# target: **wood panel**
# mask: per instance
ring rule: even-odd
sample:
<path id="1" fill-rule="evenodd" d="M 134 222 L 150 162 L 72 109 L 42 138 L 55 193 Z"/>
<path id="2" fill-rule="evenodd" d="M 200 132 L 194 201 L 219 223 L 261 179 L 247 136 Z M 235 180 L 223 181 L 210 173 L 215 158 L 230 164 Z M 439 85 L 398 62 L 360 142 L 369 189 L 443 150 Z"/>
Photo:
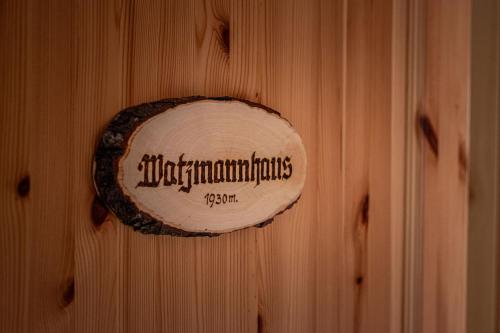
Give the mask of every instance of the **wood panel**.
<path id="1" fill-rule="evenodd" d="M 465 328 L 465 315 L 468 201 L 469 104 L 470 14 L 469 1 L 464 0 L 453 3 L 446 1 L 426 1 L 426 24 L 423 88 L 420 105 L 419 124 L 425 137 L 421 142 L 421 149 L 423 161 L 423 221 L 424 225 L 423 262 L 423 332 L 463 332 Z M 425 116 L 429 118 L 429 125 L 434 127 L 436 138 L 435 145 L 428 129 Z"/>
<path id="2" fill-rule="evenodd" d="M 316 322 L 314 309 L 316 284 L 314 280 L 315 258 L 314 230 L 317 218 L 316 201 L 317 183 L 306 180 L 306 184 L 302 196 L 297 205 L 298 209 L 291 210 L 276 219 L 275 223 L 267 228 L 257 231 L 259 276 L 261 283 L 259 290 L 259 311 L 261 327 L 264 332 L 292 331 L 314 331 Z M 263 102 L 283 112 L 302 136 L 306 149 L 308 162 L 307 179 L 317 172 L 315 163 L 317 147 L 315 139 L 315 130 L 317 125 L 319 47 L 318 23 L 314 20 L 319 13 L 319 2 L 312 3 L 305 1 L 278 1 L 266 3 L 266 17 L 265 46 L 266 51 L 265 60 L 266 84 L 262 94 Z M 303 117 L 305 110 L 309 110 L 307 117 Z"/>
<path id="3" fill-rule="evenodd" d="M 344 320 L 350 316 L 352 321 L 347 320 L 341 331 L 366 332 L 372 330 L 381 332 L 390 330 L 391 318 L 391 271 L 400 269 L 401 263 L 391 263 L 391 249 L 394 244 L 391 235 L 391 222 L 395 223 L 399 221 L 391 221 L 391 122 L 392 39 L 386 36 L 392 36 L 392 5 L 385 1 L 371 2 L 349 2 L 347 21 L 347 38 L 346 88 L 345 133 L 344 153 L 345 159 L 344 190 L 344 244 L 348 275 L 344 285 L 345 290 L 351 289 L 347 296 L 354 299 L 351 310 L 342 316 Z M 403 112 L 395 108 L 394 112 Z"/>
<path id="4" fill-rule="evenodd" d="M 67 331 L 70 326 L 74 288 L 73 276 L 74 264 L 74 243 L 70 194 L 73 190 L 72 175 L 71 145 L 74 139 L 71 122 L 73 72 L 72 67 L 72 4 L 59 1 L 3 1 L 0 10 L 0 34 L 3 44 L 0 50 L 0 70 L 2 78 L 0 85 L 0 150 L 4 159 L 0 166 L 1 183 L 0 206 L 3 212 L 2 222 L 0 266 L 1 295 L 0 299 L 0 332 Z"/>
<path id="5" fill-rule="evenodd" d="M 469 234 L 467 312 L 467 332 L 496 332 L 500 329 L 499 320 L 499 311 L 498 258 L 499 207 L 500 169 L 500 139 L 499 135 L 500 121 L 500 7 L 499 1 L 479 0 L 473 2 L 471 38 L 471 76 L 470 175 Z"/>
<path id="6" fill-rule="evenodd" d="M 75 314 L 73 318 L 74 331 L 86 332 L 93 331 L 122 331 L 126 328 L 125 321 L 128 315 L 125 311 L 128 295 L 125 289 L 126 242 L 123 230 L 117 222 L 107 214 L 98 201 L 94 201 L 94 190 L 88 178 L 88 171 L 86 167 L 92 163 L 92 155 L 99 136 L 105 125 L 111 118 L 115 110 L 125 107 L 126 92 L 124 84 L 125 79 L 126 57 L 124 43 L 129 37 L 121 26 L 127 24 L 130 7 L 123 3 L 88 1 L 75 1 L 73 16 L 75 50 L 73 54 L 73 64 L 76 73 L 75 78 L 74 107 L 72 128 L 76 138 L 72 151 L 72 157 L 75 162 L 74 178 L 75 186 L 78 192 L 73 193 L 73 215 L 75 230 Z"/>
<path id="7" fill-rule="evenodd" d="M 470 31 L 470 2 L 466 0 L 451 3 L 447 1 L 417 1 L 411 8 L 411 34 L 409 48 L 410 55 L 409 104 L 412 111 L 408 125 L 414 132 L 408 132 L 408 149 L 413 156 L 409 158 L 411 166 L 408 176 L 410 184 L 407 192 L 410 197 L 407 242 L 411 242 L 406 259 L 409 263 L 407 274 L 410 291 L 406 293 L 408 300 L 405 306 L 412 311 L 406 312 L 406 329 L 410 332 L 465 332 L 466 319 L 466 293 L 469 151 Z"/>
<path id="8" fill-rule="evenodd" d="M 415 27 L 425 36 L 424 54 L 407 47 L 408 20 L 412 10 L 405 1 L 361 0 L 232 1 L 226 0 L 152 1 L 130 0 L 99 1 L 27 0 L 0 3 L 1 64 L 1 152 L 7 162 L 0 165 L 4 233 L 0 237 L 1 331 L 158 332 L 396 332 L 413 328 L 414 319 L 423 319 L 423 331 L 463 332 L 466 212 L 453 206 L 464 207 L 468 175 L 456 163 L 468 154 L 467 107 L 468 1 L 461 0 L 455 8 L 443 1 L 426 3 Z M 108 121 L 123 107 L 158 99 L 199 94 L 211 96 L 228 95 L 259 102 L 279 110 L 301 134 L 308 154 L 308 173 L 304 192 L 298 204 L 263 229 L 249 229 L 214 238 L 179 238 L 142 235 L 123 225 L 96 200 L 90 173 L 95 144 Z M 424 139 L 411 153 L 419 132 L 411 98 L 420 100 L 438 138 L 439 160 Z M 421 228 L 426 250 L 422 254 L 405 245 L 409 233 L 408 221 Z M 412 57 L 425 60 L 416 72 L 425 84 L 416 94 L 405 88 L 414 78 Z M 423 263 L 423 289 L 417 289 L 407 273 L 414 271 L 420 255 Z M 411 217 L 420 199 L 423 203 L 422 220 Z M 408 198 L 417 186 L 424 192 L 414 202 Z M 445 272 L 453 272 L 454 282 L 444 283 Z M 406 309 L 420 311 L 422 316 L 409 317 Z M 441 60 L 458 52 L 455 63 Z"/>

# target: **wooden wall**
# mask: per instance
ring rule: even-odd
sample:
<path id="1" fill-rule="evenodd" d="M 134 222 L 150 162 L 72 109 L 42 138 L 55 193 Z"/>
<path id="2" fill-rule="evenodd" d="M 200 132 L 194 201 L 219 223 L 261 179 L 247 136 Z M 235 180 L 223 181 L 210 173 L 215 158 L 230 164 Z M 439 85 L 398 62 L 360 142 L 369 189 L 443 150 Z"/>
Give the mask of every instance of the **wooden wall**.
<path id="1" fill-rule="evenodd" d="M 0 155 L 0 209 L 2 213 L 0 241 L 0 331 L 5 332 L 361 332 L 465 332 L 465 308 L 468 170 L 469 0 L 388 1 L 384 0 L 170 1 L 4 0 L 0 2 Z M 263 103 L 278 110 L 296 126 L 306 145 L 309 169 L 301 202 L 266 228 L 240 231 L 212 239 L 144 236 L 124 226 L 95 202 L 91 176 L 91 162 L 96 141 L 107 122 L 123 107 L 167 97 L 193 95 L 229 95 Z"/>

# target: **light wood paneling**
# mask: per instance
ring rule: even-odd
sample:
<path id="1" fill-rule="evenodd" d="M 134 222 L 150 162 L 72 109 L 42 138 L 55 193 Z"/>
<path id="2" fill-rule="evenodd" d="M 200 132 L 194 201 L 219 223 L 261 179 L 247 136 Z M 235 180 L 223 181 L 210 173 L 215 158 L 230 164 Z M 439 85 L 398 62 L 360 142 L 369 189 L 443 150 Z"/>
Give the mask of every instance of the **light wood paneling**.
<path id="1" fill-rule="evenodd" d="M 423 164 L 423 219 L 424 224 L 423 259 L 423 332 L 464 332 L 466 313 L 465 314 L 468 203 L 469 139 L 469 120 L 470 48 L 469 44 L 470 26 L 470 2 L 465 0 L 453 2 L 432 0 L 426 2 L 426 24 L 423 89 L 420 105 L 421 116 L 428 116 L 430 121 L 436 132 L 437 150 L 428 149 L 433 145 L 422 139 L 421 144 Z"/>
<path id="2" fill-rule="evenodd" d="M 129 23 L 130 6 L 119 2 L 75 1 L 73 14 L 74 40 L 73 65 L 76 71 L 72 130 L 76 138 L 72 151 L 75 164 L 74 176 L 75 190 L 73 197 L 73 220 L 75 231 L 75 297 L 74 308 L 75 314 L 73 319 L 74 331 L 80 332 L 101 331 L 122 331 L 127 327 L 125 321 L 129 315 L 124 311 L 129 295 L 125 288 L 127 255 L 127 246 L 124 229 L 110 216 L 106 217 L 99 205 L 94 205 L 94 191 L 88 175 L 87 165 L 91 165 L 93 152 L 101 131 L 114 114 L 113 110 L 119 109 L 125 106 L 126 86 L 124 85 L 127 66 L 126 42 L 130 38 L 125 28 Z M 140 310 L 136 316 L 140 316 L 144 313 Z M 151 323 L 145 322 L 145 328 Z"/>
<path id="3" fill-rule="evenodd" d="M 70 194 L 73 188 L 71 149 L 74 139 L 71 122 L 73 73 L 72 62 L 72 7 L 70 2 L 52 1 L 43 2 L 31 1 L 3 1 L 0 10 L 0 34 L 3 45 L 0 49 L 0 150 L 4 160 L 0 165 L 2 222 L 0 268 L 1 293 L 0 302 L 0 332 L 68 331 L 70 325 L 73 295 L 74 243 Z"/>
<path id="4" fill-rule="evenodd" d="M 391 222 L 391 119 L 392 41 L 392 6 L 386 1 L 365 2 L 361 1 L 350 1 L 347 8 L 346 57 L 345 69 L 346 73 L 344 124 L 344 172 L 343 176 L 344 208 L 341 242 L 343 264 L 341 298 L 341 332 L 389 331 L 391 320 L 391 271 L 400 269 L 401 263 L 391 264 L 391 248 L 393 244 L 391 233 Z M 396 113 L 404 110 L 394 109 Z"/>
<path id="5" fill-rule="evenodd" d="M 470 187 L 469 236 L 467 310 L 467 332 L 498 332 L 500 328 L 499 323 L 499 295 L 498 281 L 499 257 L 498 236 L 500 221 L 499 209 L 500 205 L 499 193 L 500 183 L 500 98 L 500 3 L 495 0 L 479 0 L 473 2 L 472 16 L 471 57 L 471 130 Z"/>
<path id="6" fill-rule="evenodd" d="M 414 120 L 410 122 L 416 129 L 416 136 L 409 136 L 410 140 L 417 141 L 417 146 L 411 146 L 415 155 L 412 160 L 413 184 L 409 190 L 415 194 L 411 207 L 413 215 L 412 219 L 414 229 L 406 241 L 418 243 L 407 258 L 412 261 L 413 286 L 414 290 L 407 295 L 413 298 L 411 306 L 413 312 L 408 320 L 408 330 L 414 332 L 464 332 L 466 321 L 466 278 L 468 202 L 469 144 L 470 30 L 470 1 L 418 1 L 412 10 L 414 36 L 410 49 L 414 59 L 410 95 Z"/>
<path id="7" fill-rule="evenodd" d="M 412 17 L 413 3 L 405 1 L 359 0 L 234 1 L 224 0 L 154 1 L 8 0 L 0 3 L 1 69 L 0 149 L 5 160 L 0 166 L 2 226 L 0 265 L 0 323 L 2 331 L 157 332 L 399 332 L 403 329 L 430 332 L 463 332 L 465 311 L 465 270 L 467 167 L 468 141 L 468 0 L 416 2 L 423 15 Z M 304 192 L 298 204 L 263 229 L 249 229 L 210 239 L 146 236 L 135 232 L 107 213 L 95 197 L 91 179 L 91 163 L 95 144 L 108 121 L 122 108 L 156 99 L 194 95 L 228 95 L 260 102 L 280 111 L 302 135 L 308 157 L 308 173 Z M 415 116 L 417 103 L 432 124 L 436 134 L 438 155 L 424 139 Z M 420 226 L 425 250 L 406 245 Z M 408 47 L 413 29 L 418 29 L 422 48 Z M 409 278 L 408 271 L 422 275 L 421 284 Z M 30 192 L 26 190 L 25 176 L 29 176 Z M 406 309 L 415 310 L 418 315 L 411 317 Z M 410 30 L 409 19 L 418 20 Z"/>
<path id="8" fill-rule="evenodd" d="M 266 78 L 266 84 L 262 93 L 263 103 L 282 111 L 302 136 L 307 153 L 308 167 L 305 188 L 296 208 L 278 217 L 272 225 L 257 232 L 259 278 L 261 283 L 258 294 L 261 329 L 265 332 L 294 331 L 314 331 L 316 323 L 315 311 L 316 287 L 314 274 L 316 266 L 314 232 L 318 215 L 317 208 L 317 195 L 318 183 L 308 181 L 318 172 L 316 164 L 317 144 L 316 138 L 318 101 L 319 49 L 319 23 L 316 19 L 320 12 L 320 4 L 306 1 L 278 1 L 266 3 L 265 12 L 266 26 L 264 47 L 267 51 L 264 59 Z M 307 109 L 316 110 L 304 118 L 303 111 Z"/>

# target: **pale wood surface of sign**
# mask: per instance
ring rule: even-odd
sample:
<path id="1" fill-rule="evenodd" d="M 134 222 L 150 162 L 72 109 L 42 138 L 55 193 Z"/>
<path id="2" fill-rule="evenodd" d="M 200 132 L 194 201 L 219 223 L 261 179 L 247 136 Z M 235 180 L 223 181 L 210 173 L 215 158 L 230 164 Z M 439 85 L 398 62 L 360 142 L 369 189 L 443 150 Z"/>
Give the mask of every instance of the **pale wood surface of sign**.
<path id="1" fill-rule="evenodd" d="M 102 200 L 122 221 L 143 232 L 149 233 L 191 236 L 215 235 L 255 225 L 262 226 L 271 222 L 274 216 L 291 207 L 298 199 L 304 185 L 306 172 L 306 157 L 301 138 L 288 121 L 281 117 L 278 112 L 255 103 L 228 98 L 207 99 L 202 97 L 164 100 L 129 108 L 123 111 L 114 118 L 104 133 L 96 153 L 94 175 L 96 188 Z"/>

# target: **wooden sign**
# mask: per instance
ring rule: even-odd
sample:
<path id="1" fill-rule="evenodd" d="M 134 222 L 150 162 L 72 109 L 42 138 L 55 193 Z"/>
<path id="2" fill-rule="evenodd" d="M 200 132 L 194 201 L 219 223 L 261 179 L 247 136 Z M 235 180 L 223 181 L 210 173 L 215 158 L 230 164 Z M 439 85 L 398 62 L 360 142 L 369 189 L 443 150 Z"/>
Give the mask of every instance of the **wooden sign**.
<path id="1" fill-rule="evenodd" d="M 169 99 L 128 108 L 119 113 L 111 122 L 102 136 L 95 155 L 94 166 L 94 180 L 98 194 L 111 211 L 126 224 L 146 233 L 167 234 L 182 236 L 211 236 L 251 226 L 261 226 L 271 222 L 274 216 L 291 207 L 299 198 L 305 181 L 306 169 L 306 154 L 301 138 L 291 124 L 277 112 L 264 106 L 246 101 L 224 97 L 220 98 L 191 97 L 179 99 Z"/>

